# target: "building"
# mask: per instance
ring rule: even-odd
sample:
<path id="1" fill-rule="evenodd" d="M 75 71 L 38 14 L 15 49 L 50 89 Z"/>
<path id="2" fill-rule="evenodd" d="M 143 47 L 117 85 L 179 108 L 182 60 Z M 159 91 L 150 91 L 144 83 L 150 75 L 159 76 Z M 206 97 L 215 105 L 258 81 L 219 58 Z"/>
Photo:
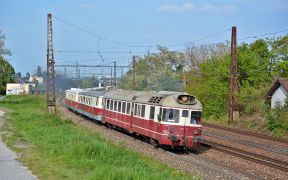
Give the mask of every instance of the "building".
<path id="1" fill-rule="evenodd" d="M 269 90 L 267 94 L 267 99 L 270 103 L 271 104 L 271 108 L 274 108 L 279 105 L 282 106 L 285 104 L 285 101 L 288 96 L 288 78 L 280 78 L 278 79 L 277 79 Z"/>
<path id="2" fill-rule="evenodd" d="M 7 83 L 6 86 L 6 95 L 16 95 L 29 94 L 33 94 L 35 90 L 35 84 L 25 83 Z"/>
<path id="3" fill-rule="evenodd" d="M 43 84 L 43 77 L 34 76 L 30 76 L 29 81 L 31 83 L 35 83 L 37 80 L 39 84 Z"/>

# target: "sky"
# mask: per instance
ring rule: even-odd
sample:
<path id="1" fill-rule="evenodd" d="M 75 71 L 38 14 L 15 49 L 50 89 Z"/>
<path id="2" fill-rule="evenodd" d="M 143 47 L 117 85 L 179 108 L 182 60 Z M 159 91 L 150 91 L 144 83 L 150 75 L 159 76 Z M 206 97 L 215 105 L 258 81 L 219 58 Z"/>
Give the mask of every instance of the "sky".
<path id="1" fill-rule="evenodd" d="M 231 38 L 230 27 L 237 26 L 237 39 L 275 32 L 284 31 L 274 36 L 286 35 L 288 28 L 288 0 L 282 0 L 203 0 L 124 0 L 99 0 L 95 1 L 89 0 L 40 0 L 0 0 L 0 28 L 6 36 L 6 48 L 11 50 L 12 56 L 6 58 L 14 67 L 16 72 L 27 73 L 33 73 L 38 65 L 46 70 L 47 35 L 47 14 L 52 12 L 53 20 L 53 40 L 56 65 L 65 64 L 75 64 L 75 63 L 91 65 L 112 65 L 114 60 L 119 65 L 128 65 L 133 55 L 142 56 L 150 52 L 156 52 L 156 45 L 165 46 L 172 50 L 185 50 L 185 43 L 194 42 L 205 44 L 223 42 Z M 110 69 L 101 69 L 81 69 L 81 73 L 110 74 Z M 67 69 L 68 73 L 74 74 L 76 69 Z M 254 40 L 248 38 L 248 42 Z"/>

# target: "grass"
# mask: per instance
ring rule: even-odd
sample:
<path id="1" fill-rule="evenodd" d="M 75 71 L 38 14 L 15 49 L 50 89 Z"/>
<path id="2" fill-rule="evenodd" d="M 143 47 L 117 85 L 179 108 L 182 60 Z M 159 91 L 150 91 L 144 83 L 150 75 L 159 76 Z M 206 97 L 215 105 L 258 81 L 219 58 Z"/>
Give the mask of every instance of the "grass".
<path id="1" fill-rule="evenodd" d="M 129 150 L 119 145 L 114 144 L 97 134 L 75 125 L 68 120 L 61 120 L 57 115 L 53 116 L 46 115 L 44 97 L 40 96 L 10 96 L 0 102 L 0 106 L 10 110 L 3 126 L 5 131 L 2 137 L 7 144 L 20 155 L 20 160 L 25 164 L 41 179 L 200 179 L 187 173 L 179 171 L 143 155 Z"/>

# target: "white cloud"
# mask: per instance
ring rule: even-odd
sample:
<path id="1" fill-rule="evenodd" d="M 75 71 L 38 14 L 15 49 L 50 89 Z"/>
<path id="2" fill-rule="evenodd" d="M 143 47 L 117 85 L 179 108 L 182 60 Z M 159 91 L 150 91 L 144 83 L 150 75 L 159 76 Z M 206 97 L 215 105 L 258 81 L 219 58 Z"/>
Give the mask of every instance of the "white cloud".
<path id="1" fill-rule="evenodd" d="M 192 3 L 186 3 L 188 4 L 176 5 L 164 5 L 159 7 L 158 10 L 162 12 L 185 12 L 194 11 L 211 13 L 223 14 L 230 13 L 236 10 L 236 7 L 231 5 L 228 5 L 216 6 L 212 4 L 206 3 L 208 4 L 203 4 L 197 7 L 191 4 Z"/>
<path id="2" fill-rule="evenodd" d="M 236 10 L 236 8 L 235 7 L 231 5 L 227 5 L 219 6 L 218 7 L 211 4 L 205 4 L 201 6 L 200 5 L 199 9 L 204 12 L 208 12 L 219 13 L 223 14 L 232 12 Z"/>
<path id="3" fill-rule="evenodd" d="M 82 3 L 78 6 L 81 8 L 92 8 L 96 7 L 96 4 L 92 3 Z"/>
<path id="4" fill-rule="evenodd" d="M 176 5 L 164 5 L 159 7 L 158 10 L 164 12 L 180 12 L 191 11 L 195 8 L 194 7 L 191 3 L 186 3 L 188 4 Z"/>

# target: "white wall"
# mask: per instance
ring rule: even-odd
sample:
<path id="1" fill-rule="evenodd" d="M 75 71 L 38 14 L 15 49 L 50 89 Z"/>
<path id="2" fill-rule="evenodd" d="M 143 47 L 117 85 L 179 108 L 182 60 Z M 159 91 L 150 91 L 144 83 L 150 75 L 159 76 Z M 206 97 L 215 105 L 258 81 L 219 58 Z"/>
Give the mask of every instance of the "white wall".
<path id="1" fill-rule="evenodd" d="M 288 94 L 288 92 L 284 89 L 282 85 L 281 84 L 277 90 L 276 90 L 272 96 L 271 101 L 271 108 L 275 108 L 275 107 L 277 104 L 282 105 L 284 105 L 285 99 L 287 98 Z"/>

